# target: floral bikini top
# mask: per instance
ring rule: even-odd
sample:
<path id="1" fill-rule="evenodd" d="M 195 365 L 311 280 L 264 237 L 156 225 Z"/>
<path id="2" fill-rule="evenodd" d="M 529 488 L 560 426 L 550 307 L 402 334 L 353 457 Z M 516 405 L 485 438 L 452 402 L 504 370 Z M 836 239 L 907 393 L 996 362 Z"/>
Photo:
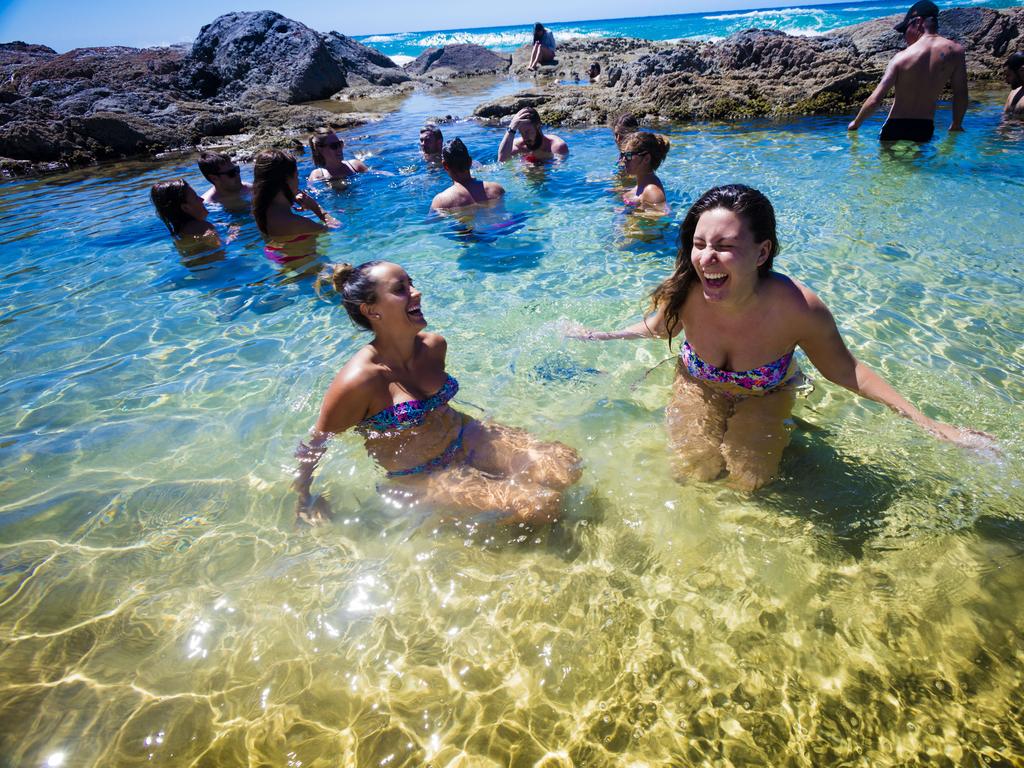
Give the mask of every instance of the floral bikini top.
<path id="1" fill-rule="evenodd" d="M 364 419 L 353 428 L 363 434 L 374 432 L 398 431 L 422 425 L 429 413 L 448 403 L 459 390 L 458 381 L 448 374 L 446 380 L 440 390 L 423 400 L 414 400 L 398 403 Z"/>
<path id="2" fill-rule="evenodd" d="M 794 350 L 772 362 L 750 370 L 737 372 L 721 369 L 702 360 L 691 347 L 688 341 L 684 341 L 679 354 L 681 360 L 690 374 L 695 378 L 715 383 L 731 385 L 742 389 L 751 394 L 764 394 L 780 386 L 791 378 L 790 371 L 793 362 Z"/>

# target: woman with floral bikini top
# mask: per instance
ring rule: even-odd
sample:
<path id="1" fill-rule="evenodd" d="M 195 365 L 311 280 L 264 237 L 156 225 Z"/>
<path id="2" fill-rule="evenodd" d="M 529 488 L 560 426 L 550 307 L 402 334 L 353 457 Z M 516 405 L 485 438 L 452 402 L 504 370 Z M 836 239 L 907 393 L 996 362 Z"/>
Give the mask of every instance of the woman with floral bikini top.
<path id="1" fill-rule="evenodd" d="M 770 481 L 776 473 L 790 434 L 790 417 L 801 375 L 793 353 L 799 346 L 824 377 L 864 397 L 880 402 L 942 439 L 972 447 L 991 442 L 991 435 L 952 426 L 926 417 L 846 348 L 829 310 L 809 288 L 771 269 L 778 248 L 774 211 L 768 199 L 758 191 L 740 184 L 709 189 L 690 209 L 682 223 L 675 271 L 651 294 L 655 313 L 633 326 L 616 332 L 581 331 L 572 335 L 583 339 L 669 338 L 684 334 L 671 400 L 666 415 L 676 477 L 710 481 L 727 471 L 731 483 L 742 490 L 753 490 Z"/>

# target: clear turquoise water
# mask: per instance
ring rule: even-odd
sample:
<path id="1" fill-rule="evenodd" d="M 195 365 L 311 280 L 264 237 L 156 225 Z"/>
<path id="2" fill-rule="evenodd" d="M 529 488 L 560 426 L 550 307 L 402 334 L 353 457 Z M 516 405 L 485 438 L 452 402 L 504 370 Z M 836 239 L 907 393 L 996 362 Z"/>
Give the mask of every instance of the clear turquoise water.
<path id="1" fill-rule="evenodd" d="M 477 175 L 504 183 L 514 231 L 502 233 L 499 213 L 471 237 L 425 215 L 444 179 L 415 156 L 416 130 L 426 116 L 469 113 L 475 104 L 518 86 L 506 81 L 489 93 L 411 97 L 392 117 L 346 134 L 347 146 L 381 171 L 318 199 L 345 223 L 321 245 L 325 260 L 393 259 L 405 265 L 421 287 L 430 326 L 446 335 L 462 408 L 578 447 L 587 467 L 559 525 L 538 531 L 443 525 L 386 506 L 374 493 L 379 476 L 353 435 L 337 439 L 316 480 L 338 513 L 334 524 L 314 532 L 294 529 L 289 487 L 293 448 L 315 418 L 321 395 L 337 369 L 363 341 L 340 311 L 266 261 L 252 222 L 217 212 L 217 223 L 240 225 L 240 238 L 202 265 L 180 257 L 147 204 L 152 182 L 182 174 L 202 188 L 192 161 L 125 164 L 0 185 L 0 341 L 3 351 L 0 421 L 0 765 L 227 765 L 1007 765 L 1024 754 L 1024 503 L 1021 177 L 1021 130 L 1002 127 L 994 100 L 972 106 L 966 132 L 918 150 L 883 151 L 874 139 L 878 120 L 850 138 L 840 117 L 676 128 L 662 175 L 677 220 L 704 188 L 732 180 L 757 185 L 776 202 L 783 250 L 777 266 L 814 287 L 833 310 L 852 349 L 933 416 L 993 432 L 1005 450 L 997 461 L 939 444 L 889 412 L 819 380 L 796 410 L 801 423 L 777 484 L 752 497 L 737 496 L 717 484 L 677 485 L 670 480 L 662 420 L 672 370 L 664 343 L 567 343 L 557 331 L 565 319 L 608 328 L 635 319 L 647 291 L 671 268 L 674 225 L 645 227 L 630 219 L 611 193 L 614 147 L 607 130 L 559 130 L 573 150 L 566 164 L 537 170 L 493 163 L 500 131 L 465 121 L 443 127 L 447 138 L 459 134 L 482 163 Z"/>
<path id="2" fill-rule="evenodd" d="M 863 0 L 859 2 L 797 5 L 751 10 L 704 11 L 695 13 L 583 21 L 557 22 L 541 19 L 560 41 L 614 37 L 632 37 L 653 40 L 668 40 L 686 38 L 712 40 L 723 38 L 733 33 L 755 27 L 781 30 L 791 34 L 812 35 L 882 17 L 905 13 L 910 4 L 904 0 Z M 470 43 L 508 52 L 532 40 L 532 23 L 518 25 L 411 32 L 399 31 L 359 36 L 358 40 L 391 56 L 417 56 L 428 48 L 458 43 Z M 975 7 L 1003 8 L 1019 5 L 1018 0 L 938 0 L 938 8 Z"/>

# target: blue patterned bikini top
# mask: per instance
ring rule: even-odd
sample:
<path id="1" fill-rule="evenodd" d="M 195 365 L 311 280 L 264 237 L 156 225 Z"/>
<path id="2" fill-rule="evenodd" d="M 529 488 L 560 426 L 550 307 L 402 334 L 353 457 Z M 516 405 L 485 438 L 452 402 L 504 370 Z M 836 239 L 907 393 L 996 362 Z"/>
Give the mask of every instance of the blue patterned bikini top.
<path id="1" fill-rule="evenodd" d="M 427 415 L 450 401 L 459 390 L 458 381 L 448 374 L 446 380 L 440 390 L 423 400 L 414 400 L 398 403 L 364 419 L 355 426 L 355 430 L 362 433 L 401 430 L 422 425 Z"/>

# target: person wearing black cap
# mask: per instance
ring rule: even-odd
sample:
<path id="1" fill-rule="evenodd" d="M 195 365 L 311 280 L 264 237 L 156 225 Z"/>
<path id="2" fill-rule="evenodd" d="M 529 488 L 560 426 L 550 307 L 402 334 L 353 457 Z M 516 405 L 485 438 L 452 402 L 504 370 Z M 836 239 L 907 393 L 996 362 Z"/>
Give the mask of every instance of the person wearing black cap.
<path id="1" fill-rule="evenodd" d="M 457 138 L 444 145 L 441 151 L 441 165 L 453 182 L 449 188 L 437 194 L 432 201 L 431 210 L 448 210 L 486 203 L 500 199 L 506 192 L 499 183 L 481 181 L 472 177 L 471 172 L 472 159 L 462 140 Z"/>
<path id="2" fill-rule="evenodd" d="M 880 83 L 864 103 L 856 117 L 848 124 L 848 130 L 855 131 L 877 109 L 888 92 L 895 88 L 894 102 L 879 137 L 881 141 L 909 140 L 919 142 L 930 141 L 934 132 L 934 118 L 936 103 L 947 83 L 951 84 L 953 96 L 951 131 L 961 131 L 963 118 L 966 111 L 968 94 L 964 47 L 938 34 L 938 7 L 930 0 L 920 0 L 911 7 L 902 21 L 893 28 L 906 39 L 907 48 L 894 56 L 887 67 Z"/>
<path id="3" fill-rule="evenodd" d="M 1010 55 L 1004 64 L 1004 79 L 1011 89 L 1004 108 L 1004 114 L 1024 117 L 1024 77 L 1024 53 L 1017 52 Z"/>

